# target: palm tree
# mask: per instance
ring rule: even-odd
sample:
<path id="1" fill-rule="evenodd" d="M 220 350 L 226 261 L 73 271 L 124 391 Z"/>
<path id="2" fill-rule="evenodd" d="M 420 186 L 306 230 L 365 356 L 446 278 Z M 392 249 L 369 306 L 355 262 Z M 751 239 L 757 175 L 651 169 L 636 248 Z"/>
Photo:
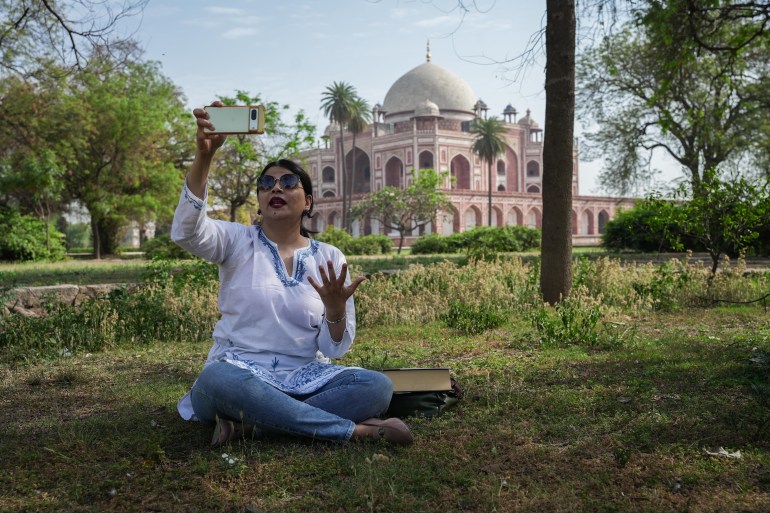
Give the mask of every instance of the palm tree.
<path id="1" fill-rule="evenodd" d="M 470 131 L 475 137 L 471 150 L 488 164 L 488 225 L 492 226 L 492 191 L 494 187 L 492 177 L 492 165 L 496 158 L 505 151 L 505 141 L 503 136 L 506 131 L 505 124 L 494 116 L 486 119 L 476 118 L 471 126 Z"/>
<path id="2" fill-rule="evenodd" d="M 351 117 L 352 106 L 357 96 L 355 88 L 348 83 L 335 81 L 331 86 L 327 86 L 326 90 L 322 94 L 322 100 L 321 107 L 324 113 L 329 119 L 331 123 L 337 123 L 340 131 L 341 173 L 343 191 L 343 196 L 342 217 L 343 227 L 347 228 L 348 207 L 347 202 L 347 195 L 348 185 L 345 160 L 344 141 L 344 130 Z"/>
<path id="3" fill-rule="evenodd" d="M 348 195 L 349 193 L 347 205 L 352 208 L 352 196 L 354 191 L 356 172 L 356 136 L 362 132 L 368 125 L 372 118 L 371 110 L 367 101 L 360 97 L 356 97 L 351 106 L 350 117 L 347 123 L 347 129 L 352 135 L 352 165 L 351 178 L 349 182 Z M 348 215 L 347 220 L 349 225 L 351 220 Z M 349 230 L 350 226 L 345 227 Z"/>

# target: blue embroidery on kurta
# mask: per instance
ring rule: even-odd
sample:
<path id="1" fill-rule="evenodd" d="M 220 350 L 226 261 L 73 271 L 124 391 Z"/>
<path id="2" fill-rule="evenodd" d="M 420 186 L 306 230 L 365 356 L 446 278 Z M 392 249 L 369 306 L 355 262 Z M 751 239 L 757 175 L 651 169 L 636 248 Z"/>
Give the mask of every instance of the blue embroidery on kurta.
<path id="1" fill-rule="evenodd" d="M 300 250 L 296 252 L 297 261 L 296 271 L 293 277 L 287 276 L 282 260 L 275 246 L 266 237 L 261 229 L 258 229 L 258 239 L 272 252 L 274 268 L 277 276 L 285 287 L 293 287 L 298 285 L 303 281 L 306 271 L 305 260 L 309 257 L 315 255 L 318 250 L 319 245 L 318 241 L 311 239 L 309 247 Z"/>
<path id="2" fill-rule="evenodd" d="M 314 391 L 327 382 L 333 377 L 350 367 L 313 361 L 301 367 L 292 373 L 288 381 L 279 381 L 262 369 L 254 360 L 242 358 L 235 354 L 228 353 L 220 358 L 220 360 L 250 371 L 253 375 L 284 392 L 295 394 L 302 394 Z"/>
<path id="3" fill-rule="evenodd" d="M 186 198 L 189 203 L 191 203 L 194 208 L 198 210 L 202 210 L 203 206 L 202 203 L 197 200 L 190 195 L 191 194 L 188 189 L 186 185 L 185 184 L 184 190 L 183 188 L 185 198 Z"/>

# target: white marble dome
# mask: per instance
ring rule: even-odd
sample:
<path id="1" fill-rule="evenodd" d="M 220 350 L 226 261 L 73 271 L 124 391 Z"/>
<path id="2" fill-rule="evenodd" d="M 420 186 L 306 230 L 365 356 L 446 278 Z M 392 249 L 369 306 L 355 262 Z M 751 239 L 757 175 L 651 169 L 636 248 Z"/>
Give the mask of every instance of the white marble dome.
<path id="1" fill-rule="evenodd" d="M 437 106 L 443 117 L 451 119 L 470 120 L 474 118 L 473 110 L 477 97 L 467 82 L 453 72 L 430 62 L 426 62 L 412 69 L 397 80 L 391 87 L 385 97 L 382 108 L 385 112 L 385 121 L 391 123 L 406 120 L 414 116 L 416 106 L 428 99 Z"/>

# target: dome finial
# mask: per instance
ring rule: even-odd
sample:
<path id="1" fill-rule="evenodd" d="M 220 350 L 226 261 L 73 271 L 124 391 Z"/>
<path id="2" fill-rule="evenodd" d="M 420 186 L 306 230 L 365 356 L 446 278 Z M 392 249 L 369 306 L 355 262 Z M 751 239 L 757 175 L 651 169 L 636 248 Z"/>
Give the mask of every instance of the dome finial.
<path id="1" fill-rule="evenodd" d="M 431 60 L 430 46 L 430 42 L 428 38 L 427 43 L 427 49 L 426 58 L 426 62 L 430 62 Z"/>

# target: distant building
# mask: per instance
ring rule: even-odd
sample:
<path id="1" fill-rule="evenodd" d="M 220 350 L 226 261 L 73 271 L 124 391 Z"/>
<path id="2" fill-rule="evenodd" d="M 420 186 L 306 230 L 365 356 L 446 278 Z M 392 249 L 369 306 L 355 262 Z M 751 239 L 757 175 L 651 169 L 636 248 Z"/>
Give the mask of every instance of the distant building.
<path id="1" fill-rule="evenodd" d="M 441 214 L 423 233 L 433 232 L 445 235 L 487 225 L 488 193 L 488 165 L 471 152 L 474 136 L 468 131 L 474 118 L 487 116 L 489 109 L 464 80 L 452 72 L 431 62 L 429 51 L 426 62 L 407 72 L 390 87 L 382 105 L 376 104 L 373 109 L 373 123 L 355 138 L 356 148 L 352 147 L 353 135 L 345 131 L 346 168 L 350 171 L 356 163 L 353 184 L 353 204 L 364 195 L 385 186 L 406 187 L 420 170 L 428 168 L 449 174 L 443 188 L 452 203 L 452 210 Z M 525 116 L 517 120 L 517 111 L 509 103 L 501 113 L 506 127 L 506 148 L 493 167 L 492 222 L 493 226 L 522 225 L 540 228 L 542 216 L 543 131 L 527 110 Z M 325 131 L 326 147 L 305 151 L 302 156 L 313 179 L 316 198 L 312 228 L 321 231 L 330 224 L 340 227 L 342 218 L 342 188 L 338 125 L 329 125 Z M 634 202 L 626 198 L 583 196 L 579 194 L 577 143 L 573 159 L 573 245 L 597 245 L 606 225 L 620 207 L 629 208 Z M 353 236 L 383 233 L 376 220 L 366 219 L 352 223 Z M 422 233 L 412 233 L 409 242 Z"/>

